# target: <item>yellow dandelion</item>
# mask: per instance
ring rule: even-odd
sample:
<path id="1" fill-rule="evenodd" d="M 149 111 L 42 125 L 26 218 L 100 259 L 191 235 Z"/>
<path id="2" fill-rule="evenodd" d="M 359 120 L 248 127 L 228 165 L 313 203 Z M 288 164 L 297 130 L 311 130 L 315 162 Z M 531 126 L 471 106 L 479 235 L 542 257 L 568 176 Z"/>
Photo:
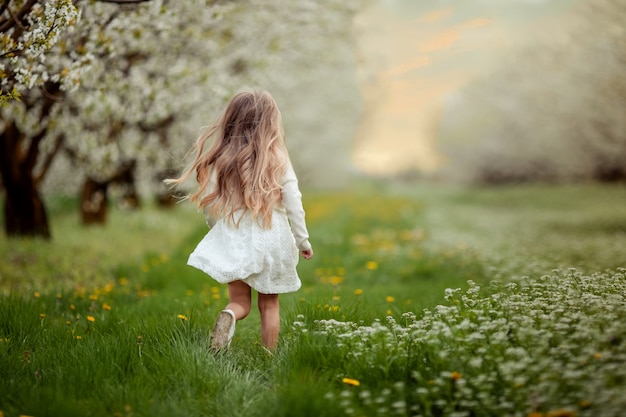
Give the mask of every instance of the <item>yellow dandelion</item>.
<path id="1" fill-rule="evenodd" d="M 365 266 L 368 270 L 372 270 L 372 271 L 377 269 L 378 267 L 378 263 L 375 261 L 368 261 Z"/>
<path id="2" fill-rule="evenodd" d="M 454 371 L 450 373 L 450 375 L 451 379 L 456 380 L 458 380 L 462 378 L 462 374 L 458 372 Z"/>
<path id="3" fill-rule="evenodd" d="M 73 337 L 75 338 L 73 339 L 80 340 L 82 339 L 82 336 L 78 335 L 77 335 Z"/>
<path id="4" fill-rule="evenodd" d="M 47 316 L 46 315 L 45 313 L 40 313 L 39 317 L 41 318 L 39 319 L 43 319 Z"/>
<path id="5" fill-rule="evenodd" d="M 128 283 L 128 279 L 125 277 L 120 277 L 118 280 L 119 284 L 123 286 L 127 285 Z"/>
<path id="6" fill-rule="evenodd" d="M 57 299 L 62 299 L 62 295 L 61 293 L 57 293 L 56 296 Z"/>
<path id="7" fill-rule="evenodd" d="M 336 295 L 335 294 L 332 298 L 333 301 L 338 301 L 340 300 L 340 296 Z"/>
<path id="8" fill-rule="evenodd" d="M 111 310 L 111 306 L 105 303 L 102 306 L 103 309 L 109 311 Z"/>
<path id="9" fill-rule="evenodd" d="M 93 323 L 94 321 L 95 323 L 95 318 L 92 316 L 87 316 L 86 320 Z"/>
<path id="10" fill-rule="evenodd" d="M 344 278 L 340 276 L 334 275 L 336 276 L 332 276 L 329 278 L 329 282 L 333 285 L 338 285 L 344 281 Z"/>
<path id="11" fill-rule="evenodd" d="M 596 353 L 593 355 L 594 359 L 600 359 L 602 358 L 602 354 L 600 353 Z"/>
<path id="12" fill-rule="evenodd" d="M 386 313 L 387 316 L 391 316 L 393 314 L 391 310 L 387 310 Z"/>
<path id="13" fill-rule="evenodd" d="M 92 294 L 90 295 L 89 296 L 89 300 L 94 301 L 98 300 L 98 295 L 96 294 Z"/>
<path id="14" fill-rule="evenodd" d="M 333 306 L 329 309 L 335 312 L 339 311 L 339 306 Z"/>
<path id="15" fill-rule="evenodd" d="M 72 324 L 71 321 L 67 320 L 66 319 L 66 323 L 65 321 L 66 325 L 68 325 L 68 326 Z"/>
<path id="16" fill-rule="evenodd" d="M 395 299 L 393 296 L 387 296 L 386 299 L 387 302 L 392 303 L 396 300 Z"/>
<path id="17" fill-rule="evenodd" d="M 111 283 L 107 283 L 104 288 L 104 290 L 106 293 L 110 293 L 113 289 L 113 284 Z"/>
<path id="18" fill-rule="evenodd" d="M 342 382 L 348 385 L 356 386 L 360 386 L 360 382 L 356 379 L 350 378 L 344 378 L 343 377 Z"/>
<path id="19" fill-rule="evenodd" d="M 221 297 L 219 293 L 213 293 L 212 296 L 213 299 L 220 299 Z"/>
<path id="20" fill-rule="evenodd" d="M 70 310 L 74 311 L 76 310 L 76 306 L 73 304 L 70 305 Z"/>
<path id="21" fill-rule="evenodd" d="M 186 321 L 187 319 L 187 317 L 185 315 L 179 314 L 177 317 L 183 321 Z"/>
<path id="22" fill-rule="evenodd" d="M 39 298 L 40 297 L 40 293 L 36 291 L 36 293 L 35 291 L 33 295 L 35 298 Z"/>
<path id="23" fill-rule="evenodd" d="M 357 289 L 354 291 L 354 295 L 361 295 L 363 294 L 363 290 L 361 289 Z"/>

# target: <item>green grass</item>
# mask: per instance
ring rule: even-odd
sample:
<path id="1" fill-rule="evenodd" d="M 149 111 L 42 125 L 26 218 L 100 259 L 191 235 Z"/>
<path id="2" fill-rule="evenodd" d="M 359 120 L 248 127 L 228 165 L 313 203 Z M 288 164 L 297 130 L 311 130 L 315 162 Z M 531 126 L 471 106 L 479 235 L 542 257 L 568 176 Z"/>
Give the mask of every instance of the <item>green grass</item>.
<path id="1" fill-rule="evenodd" d="M 513 187 L 492 189 L 461 189 L 400 185 L 382 187 L 370 184 L 352 193 L 306 193 L 305 206 L 316 257 L 298 265 L 303 287 L 298 293 L 281 296 L 282 329 L 279 350 L 272 357 L 260 345 L 258 313 L 238 323 L 231 350 L 217 356 L 207 351 L 208 335 L 216 315 L 226 302 L 226 289 L 185 264 L 187 256 L 206 231 L 201 216 L 187 206 L 164 212 L 149 206 L 134 214 L 112 210 L 108 227 L 83 229 L 68 202 L 52 202 L 53 242 L 0 239 L 0 287 L 4 293 L 0 301 L 0 410 L 6 416 L 296 416 L 397 415 L 526 415 L 563 409 L 576 415 L 611 416 L 617 400 L 611 396 L 622 381 L 625 356 L 624 328 L 604 325 L 602 305 L 611 306 L 612 322 L 620 324 L 626 317 L 621 289 L 623 273 L 591 273 L 624 266 L 626 190 L 618 186 Z M 557 275 L 571 288 L 561 296 L 557 287 L 524 314 L 545 311 L 536 338 L 551 331 L 562 343 L 545 342 L 534 353 L 566 368 L 585 355 L 594 357 L 583 370 L 596 373 L 591 386 L 603 392 L 576 390 L 577 384 L 563 384 L 529 364 L 527 381 L 554 392 L 546 399 L 507 373 L 500 373 L 501 384 L 490 382 L 503 358 L 514 363 L 510 348 L 533 350 L 524 343 L 521 316 L 510 309 L 522 296 L 514 290 L 487 284 L 494 278 L 525 284 L 524 274 L 537 277 L 568 266 L 580 270 Z M 502 325 L 520 334 L 515 343 L 503 338 L 500 345 L 475 343 L 461 323 L 478 328 L 491 323 L 483 313 L 491 311 L 491 318 L 505 318 Z M 611 301 L 586 310 L 568 296 L 579 288 L 579 298 L 590 292 Z M 437 305 L 455 306 L 454 301 L 476 305 L 481 309 L 441 310 Z M 577 323 L 584 323 L 592 336 L 577 339 Z M 498 403 L 500 396 L 515 403 L 517 414 Z M 462 287 L 468 294 L 459 293 L 444 299 L 445 289 Z M 570 347 L 572 361 L 558 346 L 580 344 L 586 349 Z M 567 300 L 562 310 L 549 308 L 554 299 Z M 477 293 L 465 283 L 470 279 L 482 287 Z M 481 370 L 474 367 L 476 357 L 484 358 Z M 491 388 L 471 391 L 472 384 Z M 471 403 L 485 396 L 482 407 Z M 490 303 L 492 293 L 503 302 Z M 449 378 L 453 371 L 464 377 Z M 603 405 L 591 401 L 603 397 Z"/>
<path id="2" fill-rule="evenodd" d="M 535 275 L 548 272 L 555 268 L 576 268 L 583 271 L 592 272 L 608 268 L 612 269 L 626 265 L 626 256 L 622 248 L 626 247 L 626 188 L 623 184 L 611 185 L 532 185 L 469 189 L 425 187 L 418 190 L 416 195 L 431 209 L 426 212 L 426 222 L 431 225 L 430 244 L 435 246 L 455 244 L 476 249 L 486 267 L 495 267 L 499 275 Z"/>

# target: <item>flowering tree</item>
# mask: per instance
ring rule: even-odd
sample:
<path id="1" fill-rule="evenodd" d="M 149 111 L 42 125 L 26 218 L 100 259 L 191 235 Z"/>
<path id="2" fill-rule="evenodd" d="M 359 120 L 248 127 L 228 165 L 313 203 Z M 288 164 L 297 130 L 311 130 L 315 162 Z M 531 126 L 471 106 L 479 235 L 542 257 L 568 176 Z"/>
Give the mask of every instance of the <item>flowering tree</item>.
<path id="1" fill-rule="evenodd" d="M 8 121 L 4 116 L 0 119 L 2 131 L 0 161 L 0 172 L 6 193 L 5 202 L 5 227 L 8 234 L 28 234 L 48 236 L 49 232 L 45 210 L 37 189 L 38 185 L 50 166 L 53 156 L 59 149 L 59 145 L 53 145 L 48 157 L 41 158 L 40 146 L 47 134 L 46 122 L 53 113 L 56 100 L 62 90 L 71 89 L 76 85 L 81 70 L 89 60 L 85 55 L 74 55 L 61 66 L 59 60 L 48 60 L 50 51 L 57 45 L 64 31 L 76 24 L 81 13 L 71 0 L 34 1 L 5 0 L 0 6 L 0 107 L 6 106 L 9 101 L 20 99 L 29 119 Z M 35 98 L 29 93 L 34 91 Z M 61 143 L 57 137 L 56 144 Z M 36 164 L 39 169 L 35 172 Z"/>
<path id="2" fill-rule="evenodd" d="M 76 23 L 80 14 L 78 9 L 71 0 L 52 0 L 48 1 L 26 0 L 4 0 L 0 6 L 0 105 L 6 105 L 8 100 L 20 98 L 20 90 L 43 86 L 46 82 L 57 83 L 64 85 L 76 79 L 76 74 L 71 71 L 81 66 L 84 62 L 77 60 L 72 67 L 56 67 L 46 62 L 46 57 L 51 48 L 56 45 L 61 36 L 65 31 Z"/>
<path id="3" fill-rule="evenodd" d="M 65 132 L 54 127 L 63 122 L 59 117 L 69 95 L 78 90 L 82 78 L 96 60 L 97 54 L 106 51 L 112 39 L 91 37 L 92 33 L 109 24 L 117 6 L 110 6 L 105 12 L 99 3 L 131 4 L 143 2 L 139 0 L 73 1 L 67 0 L 33 1 L 7 1 L 0 6 L 0 21 L 2 54 L 0 60 L 1 84 L 0 141 L 3 151 L 0 157 L 0 171 L 5 192 L 5 229 L 9 235 L 34 235 L 49 237 L 50 233 L 45 208 L 39 192 L 40 185 L 67 138 Z M 81 19 L 81 11 L 78 7 L 89 10 L 96 9 L 109 14 L 100 14 L 97 19 Z"/>
<path id="4" fill-rule="evenodd" d="M 92 1 L 82 5 L 80 22 L 48 53 L 47 62 L 59 62 L 61 69 L 76 61 L 87 62 L 90 70 L 82 72 L 76 82 L 81 87 L 70 90 L 61 84 L 53 94 L 41 88 L 26 91 L 21 101 L 2 110 L 3 139 L 14 131 L 29 139 L 40 133 L 33 165 L 46 172 L 53 159 L 70 166 L 71 175 L 56 176 L 56 182 L 72 183 L 76 177 L 84 177 L 82 210 L 84 215 L 103 220 L 102 212 L 106 207 L 108 185 L 123 178 L 132 185 L 137 170 L 142 178 L 152 178 L 167 169 L 177 168 L 181 157 L 188 148 L 202 125 L 206 125 L 228 98 L 243 86 L 268 88 L 275 93 L 280 104 L 311 75 L 320 76 L 320 64 L 328 54 L 320 45 L 328 45 L 335 35 L 345 33 L 355 6 L 335 0 L 327 0 L 321 5 L 311 0 L 288 6 L 277 0 L 251 0 L 236 3 L 195 0 L 172 2 L 154 1 L 124 7 Z M 36 190 L 43 176 L 39 174 L 32 188 Z M 352 59 L 346 53 L 346 63 Z"/>

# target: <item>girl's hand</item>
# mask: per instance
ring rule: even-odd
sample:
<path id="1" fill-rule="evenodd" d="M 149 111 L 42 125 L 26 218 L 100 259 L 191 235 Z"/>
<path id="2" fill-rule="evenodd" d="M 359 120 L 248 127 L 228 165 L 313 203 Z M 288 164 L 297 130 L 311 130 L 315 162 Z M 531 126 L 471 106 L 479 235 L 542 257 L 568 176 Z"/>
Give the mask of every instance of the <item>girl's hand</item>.
<path id="1" fill-rule="evenodd" d="M 312 258 L 313 256 L 313 250 L 311 249 L 309 250 L 302 250 L 301 253 L 302 257 L 307 260 Z"/>

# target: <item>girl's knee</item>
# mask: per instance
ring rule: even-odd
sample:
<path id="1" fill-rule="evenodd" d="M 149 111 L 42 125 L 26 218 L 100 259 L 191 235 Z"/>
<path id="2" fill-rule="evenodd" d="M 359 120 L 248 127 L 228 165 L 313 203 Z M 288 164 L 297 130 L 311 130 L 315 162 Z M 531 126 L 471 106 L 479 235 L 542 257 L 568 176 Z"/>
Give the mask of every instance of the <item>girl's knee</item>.
<path id="1" fill-rule="evenodd" d="M 229 284 L 229 308 L 234 311 L 238 320 L 245 318 L 249 313 L 251 309 L 251 288 L 241 281 L 236 281 Z"/>
<path id="2" fill-rule="evenodd" d="M 278 296 L 277 294 L 263 294 L 259 293 L 258 302 L 258 308 L 261 314 L 263 314 L 268 311 L 274 310 L 278 310 L 279 307 Z"/>
<path id="3" fill-rule="evenodd" d="M 236 304 L 238 312 L 236 314 L 237 320 L 241 320 L 245 318 L 249 315 L 251 309 L 251 305 L 250 304 L 242 303 L 236 303 L 238 302 L 232 303 L 231 301 L 231 304 Z"/>

